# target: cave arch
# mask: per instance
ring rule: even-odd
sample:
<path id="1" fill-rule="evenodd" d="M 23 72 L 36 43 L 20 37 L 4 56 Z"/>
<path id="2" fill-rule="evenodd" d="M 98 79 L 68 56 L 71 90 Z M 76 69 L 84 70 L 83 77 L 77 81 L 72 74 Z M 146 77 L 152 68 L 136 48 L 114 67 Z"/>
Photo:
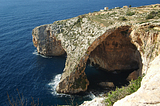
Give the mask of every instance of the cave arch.
<path id="1" fill-rule="evenodd" d="M 137 48 L 132 42 L 132 37 L 131 39 L 130 34 L 132 31 L 131 26 L 120 26 L 122 27 L 115 28 L 108 30 L 101 36 L 96 39 L 87 50 L 87 55 L 84 59 L 88 62 L 87 63 L 93 66 L 103 70 L 107 72 L 125 73 L 129 73 L 126 79 L 129 80 L 138 78 L 138 76 L 141 76 L 142 66 L 142 61 L 140 53 L 137 49 Z"/>
<path id="2" fill-rule="evenodd" d="M 68 71 L 69 67 L 65 67 L 64 71 L 61 78 L 62 78 L 59 84 L 56 89 L 57 92 L 62 93 L 68 93 L 73 94 L 83 92 L 87 90 L 89 86 L 89 81 L 87 78 L 85 71 L 87 65 L 87 61 L 91 61 L 89 62 L 94 65 L 94 63 L 97 67 L 102 69 L 108 72 L 113 72 L 115 71 L 119 73 L 120 72 L 125 72 L 125 73 L 132 69 L 133 71 L 128 74 L 127 78 L 128 80 L 135 79 L 142 74 L 142 61 L 140 53 L 135 44 L 132 43 L 133 38 L 131 26 L 122 26 L 118 27 L 109 29 L 102 35 L 95 39 L 91 45 L 89 46 L 84 55 L 79 61 L 79 63 L 74 66 L 73 71 Z"/>

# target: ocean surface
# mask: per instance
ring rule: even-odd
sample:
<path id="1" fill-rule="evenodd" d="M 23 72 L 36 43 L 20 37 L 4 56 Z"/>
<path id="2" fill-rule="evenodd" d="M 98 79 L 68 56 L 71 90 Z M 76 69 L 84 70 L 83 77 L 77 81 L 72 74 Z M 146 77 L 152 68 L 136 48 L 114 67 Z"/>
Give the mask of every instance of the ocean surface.
<path id="1" fill-rule="evenodd" d="M 37 26 L 45 24 L 50 24 L 57 20 L 61 20 L 74 17 L 91 12 L 98 11 L 106 6 L 110 8 L 110 9 L 116 7 L 121 7 L 125 5 L 137 6 L 153 4 L 160 3 L 160 0 L 0 0 L 0 106 L 6 106 L 8 102 L 7 93 L 11 98 L 13 97 L 16 101 L 16 97 L 18 97 L 18 93 L 23 94 L 22 98 L 29 106 L 32 101 L 32 96 L 36 103 L 43 104 L 43 106 L 49 105 L 67 105 L 74 101 L 74 103 L 81 104 L 85 100 L 92 100 L 95 96 L 92 91 L 92 90 L 85 94 L 79 95 L 70 95 L 58 94 L 55 92 L 55 88 L 59 81 L 64 68 L 65 64 L 66 57 L 47 57 L 37 54 L 36 49 L 33 45 L 32 40 L 32 29 Z M 86 70 L 89 77 L 94 80 L 98 72 L 97 72 L 95 68 L 88 66 Z"/>

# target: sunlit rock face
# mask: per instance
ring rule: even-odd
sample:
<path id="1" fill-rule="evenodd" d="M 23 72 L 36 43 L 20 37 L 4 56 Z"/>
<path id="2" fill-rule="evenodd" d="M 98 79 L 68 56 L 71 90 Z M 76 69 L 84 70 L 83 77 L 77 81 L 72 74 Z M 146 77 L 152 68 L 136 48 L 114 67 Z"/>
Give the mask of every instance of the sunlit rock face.
<path id="1" fill-rule="evenodd" d="M 76 70 L 78 71 L 72 72 L 71 71 L 70 76 L 66 76 L 68 75 L 65 76 L 66 72 L 65 74 L 65 72 L 61 75 L 64 75 L 66 78 L 60 81 L 59 85 L 57 86 L 56 91 L 59 93 L 74 94 L 84 91 L 86 91 L 89 84 L 89 82 L 85 73 L 82 71 Z"/>
<path id="2" fill-rule="evenodd" d="M 65 51 L 61 45 L 61 40 L 56 39 L 56 38 L 49 28 L 47 27 L 50 25 L 43 25 L 39 27 L 38 27 L 34 29 L 33 28 L 32 35 L 33 39 L 32 40 L 35 47 L 37 47 L 37 52 L 46 56 L 60 56 L 66 53 L 65 52 Z"/>
<path id="3" fill-rule="evenodd" d="M 139 67 L 139 62 L 138 58 L 140 58 L 136 55 L 138 51 L 137 52 L 137 48 L 131 43 L 130 37 L 129 39 L 129 34 L 130 34 L 128 30 L 123 31 L 123 29 L 117 29 L 110 35 L 99 45 L 92 51 L 89 57 L 90 64 L 97 67 L 101 68 L 107 71 L 116 71 L 114 70 L 120 71 L 133 70 L 137 70 Z"/>

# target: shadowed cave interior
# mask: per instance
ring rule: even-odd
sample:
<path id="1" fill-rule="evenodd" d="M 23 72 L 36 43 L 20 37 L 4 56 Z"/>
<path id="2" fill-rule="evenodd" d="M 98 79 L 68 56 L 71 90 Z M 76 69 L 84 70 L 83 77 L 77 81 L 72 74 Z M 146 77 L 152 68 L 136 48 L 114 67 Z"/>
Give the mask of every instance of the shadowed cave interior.
<path id="1" fill-rule="evenodd" d="M 89 81 L 88 91 L 92 91 L 93 94 L 97 96 L 102 93 L 106 93 L 111 90 L 113 90 L 117 87 L 116 86 L 118 87 L 125 86 L 129 84 L 129 82 L 130 81 L 126 80 L 128 76 L 132 71 L 133 73 L 133 70 L 129 70 L 125 72 L 118 73 L 117 74 L 115 70 L 112 74 L 112 72 L 107 72 L 103 70 L 96 68 L 92 66 L 88 65 L 86 68 L 85 73 L 86 71 L 87 78 Z M 109 82 L 110 84 L 110 86 L 106 86 L 105 83 L 105 82 Z"/>
<path id="2" fill-rule="evenodd" d="M 124 86 L 129 84 L 129 81 L 131 79 L 136 79 L 139 75 L 142 65 L 141 56 L 135 45 L 132 44 L 130 38 L 127 36 L 130 34 L 128 30 L 128 29 L 124 31 L 118 30 L 114 32 L 110 35 L 95 48 L 90 54 L 88 59 L 87 64 L 85 71 L 87 78 L 89 81 L 89 85 L 88 90 L 94 91 L 96 92 L 100 90 L 101 91 L 106 91 L 108 88 L 108 90 L 113 89 L 117 86 L 118 87 Z M 129 80 L 127 79 L 129 75 L 131 75 L 130 76 Z M 134 71 L 134 75 L 133 73 Z M 131 74 L 132 72 L 132 76 Z"/>

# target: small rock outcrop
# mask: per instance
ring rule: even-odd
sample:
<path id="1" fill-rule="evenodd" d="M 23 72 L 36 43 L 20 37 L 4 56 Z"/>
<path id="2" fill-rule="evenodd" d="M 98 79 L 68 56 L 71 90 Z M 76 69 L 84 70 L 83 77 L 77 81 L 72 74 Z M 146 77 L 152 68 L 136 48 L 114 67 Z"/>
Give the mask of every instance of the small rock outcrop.
<path id="1" fill-rule="evenodd" d="M 126 8 L 117 8 L 110 11 L 96 12 L 83 15 L 69 19 L 65 20 L 57 21 L 52 24 L 44 25 L 34 28 L 32 33 L 34 46 L 37 47 L 38 53 L 49 56 L 58 56 L 62 55 L 66 53 L 67 57 L 61 80 L 59 84 L 56 89 L 58 93 L 68 93 L 73 94 L 85 91 L 87 90 L 89 83 L 85 71 L 87 60 L 92 65 L 101 69 L 112 72 L 116 71 L 117 73 L 131 70 L 135 71 L 128 76 L 128 80 L 135 79 L 143 73 L 147 73 L 150 62 L 157 56 L 159 55 L 160 51 L 159 42 L 160 44 L 160 18 L 159 20 L 160 11 L 159 13 L 160 8 L 158 3 L 157 5 L 153 5 L 140 7 Z M 150 19 L 149 15 L 153 15 L 152 19 Z M 154 12 L 152 12 L 154 7 Z"/>
<path id="2" fill-rule="evenodd" d="M 103 87 L 105 87 L 114 88 L 115 86 L 113 82 L 100 82 L 99 85 Z"/>
<path id="3" fill-rule="evenodd" d="M 61 41 L 56 39 L 56 38 L 52 33 L 51 35 L 50 29 L 46 29 L 48 28 L 47 26 L 49 25 L 42 25 L 42 26 L 35 28 L 33 31 L 34 34 L 32 34 L 33 40 L 32 38 L 34 46 L 37 47 L 37 52 L 46 56 L 60 56 L 66 53 L 65 52 L 65 51 L 61 45 Z"/>

